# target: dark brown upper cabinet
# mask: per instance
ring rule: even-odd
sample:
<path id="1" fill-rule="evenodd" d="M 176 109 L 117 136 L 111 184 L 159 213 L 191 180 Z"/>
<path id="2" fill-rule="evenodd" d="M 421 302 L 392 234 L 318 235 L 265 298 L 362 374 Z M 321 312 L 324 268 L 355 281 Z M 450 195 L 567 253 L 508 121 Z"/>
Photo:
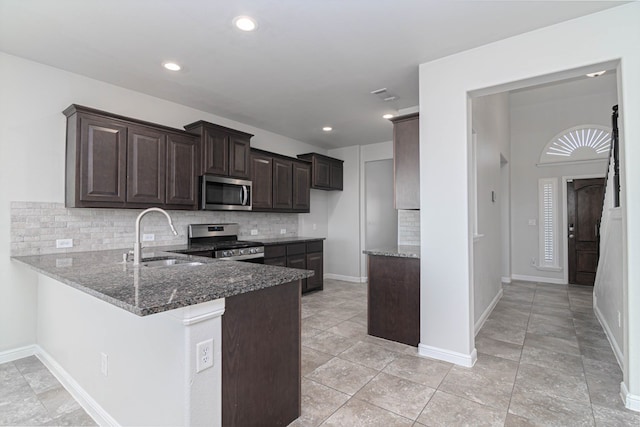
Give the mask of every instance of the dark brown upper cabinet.
<path id="1" fill-rule="evenodd" d="M 63 112 L 67 117 L 66 180 L 66 207 L 142 208 L 158 206 L 170 209 L 196 209 L 196 160 L 198 156 L 198 136 L 183 131 L 73 104 Z"/>
<path id="2" fill-rule="evenodd" d="M 167 139 L 167 168 L 166 166 L 167 180 L 166 203 L 170 205 L 181 205 L 187 207 L 193 206 L 197 196 L 197 176 L 198 142 L 196 137 L 174 134 L 168 134 Z"/>
<path id="3" fill-rule="evenodd" d="M 256 149 L 251 149 L 250 162 L 251 166 L 252 194 L 252 210 L 257 211 L 284 212 L 310 212 L 310 163 L 278 154 Z"/>
<path id="4" fill-rule="evenodd" d="M 284 160 L 279 158 L 273 158 L 273 208 L 279 210 L 291 210 L 293 206 L 292 199 L 292 162 L 288 160 Z"/>
<path id="5" fill-rule="evenodd" d="M 311 171 L 311 167 L 310 163 L 293 161 L 292 164 L 292 210 L 299 212 L 310 212 L 310 195 Z"/>
<path id="6" fill-rule="evenodd" d="M 252 188 L 252 210 L 269 210 L 273 208 L 273 156 L 251 150 L 250 157 Z"/>
<path id="7" fill-rule="evenodd" d="M 311 162 L 311 188 L 323 190 L 343 190 L 343 162 L 344 161 L 316 153 L 307 153 L 296 156 L 299 158 Z"/>
<path id="8" fill-rule="evenodd" d="M 186 130 L 197 134 L 201 136 L 201 150 L 202 156 L 199 175 L 209 174 L 246 179 L 250 178 L 250 161 L 249 157 L 250 149 L 250 140 L 253 135 L 204 121 L 199 121 L 185 126 Z"/>
<path id="9" fill-rule="evenodd" d="M 391 120 L 394 126 L 393 133 L 394 167 L 395 208 L 405 210 L 416 209 L 420 209 L 420 173 L 419 150 L 419 113 L 397 117 Z"/>

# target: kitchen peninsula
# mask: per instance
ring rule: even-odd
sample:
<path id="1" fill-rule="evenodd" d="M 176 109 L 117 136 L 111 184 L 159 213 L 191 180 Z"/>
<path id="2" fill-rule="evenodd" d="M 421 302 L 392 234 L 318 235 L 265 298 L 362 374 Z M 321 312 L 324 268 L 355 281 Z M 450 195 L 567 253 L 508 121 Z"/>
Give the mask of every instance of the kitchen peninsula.
<path id="1" fill-rule="evenodd" d="M 420 340 L 420 246 L 399 246 L 399 247 L 368 250 L 363 251 L 368 257 L 368 334 L 413 346 L 417 346 Z"/>
<path id="2" fill-rule="evenodd" d="M 123 251 L 119 250 L 18 257 L 12 259 L 27 265 L 39 273 L 37 333 L 41 359 L 55 372 L 64 372 L 61 382 L 68 388 L 85 393 L 81 398 L 95 417 L 110 425 L 252 425 L 259 423 L 287 425 L 300 415 L 300 281 L 313 275 L 311 271 L 182 255 L 155 249 L 155 253 L 144 252 L 141 266 L 123 261 Z"/>

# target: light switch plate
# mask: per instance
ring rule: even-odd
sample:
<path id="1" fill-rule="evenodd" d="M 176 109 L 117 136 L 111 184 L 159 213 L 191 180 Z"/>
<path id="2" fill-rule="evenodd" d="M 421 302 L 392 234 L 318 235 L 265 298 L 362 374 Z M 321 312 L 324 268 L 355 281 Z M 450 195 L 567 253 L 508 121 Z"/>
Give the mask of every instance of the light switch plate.
<path id="1" fill-rule="evenodd" d="M 252 229 L 251 231 L 251 235 L 256 235 L 258 234 L 258 230 L 256 229 Z"/>
<path id="2" fill-rule="evenodd" d="M 153 233 L 149 233 L 147 234 L 143 234 L 142 239 L 144 241 L 154 241 L 155 239 L 155 235 Z"/>
<path id="3" fill-rule="evenodd" d="M 56 248 L 69 248 L 73 247 L 73 239 L 57 239 L 56 242 Z"/>

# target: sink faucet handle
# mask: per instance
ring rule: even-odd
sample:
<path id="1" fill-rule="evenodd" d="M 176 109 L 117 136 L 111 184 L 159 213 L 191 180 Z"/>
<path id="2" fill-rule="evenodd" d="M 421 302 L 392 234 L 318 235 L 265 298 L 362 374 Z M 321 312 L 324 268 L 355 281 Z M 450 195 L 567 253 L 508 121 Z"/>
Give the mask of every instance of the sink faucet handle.
<path id="1" fill-rule="evenodd" d="M 134 252 L 133 250 L 130 250 L 124 253 L 123 254 L 123 262 L 125 262 L 125 263 L 130 261 L 133 260 Z"/>

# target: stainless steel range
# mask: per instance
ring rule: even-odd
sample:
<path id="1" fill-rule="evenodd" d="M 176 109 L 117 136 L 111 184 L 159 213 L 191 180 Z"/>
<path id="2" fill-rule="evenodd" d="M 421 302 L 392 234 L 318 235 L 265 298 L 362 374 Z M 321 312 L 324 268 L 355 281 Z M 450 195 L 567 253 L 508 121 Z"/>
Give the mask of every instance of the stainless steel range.
<path id="1" fill-rule="evenodd" d="M 234 223 L 229 223 L 225 224 L 191 224 L 188 229 L 190 253 L 196 251 L 204 253 L 210 251 L 213 258 L 227 260 L 247 261 L 257 263 L 263 263 L 264 255 L 264 248 L 263 244 L 259 242 L 243 241 L 238 240 L 239 225 Z"/>

